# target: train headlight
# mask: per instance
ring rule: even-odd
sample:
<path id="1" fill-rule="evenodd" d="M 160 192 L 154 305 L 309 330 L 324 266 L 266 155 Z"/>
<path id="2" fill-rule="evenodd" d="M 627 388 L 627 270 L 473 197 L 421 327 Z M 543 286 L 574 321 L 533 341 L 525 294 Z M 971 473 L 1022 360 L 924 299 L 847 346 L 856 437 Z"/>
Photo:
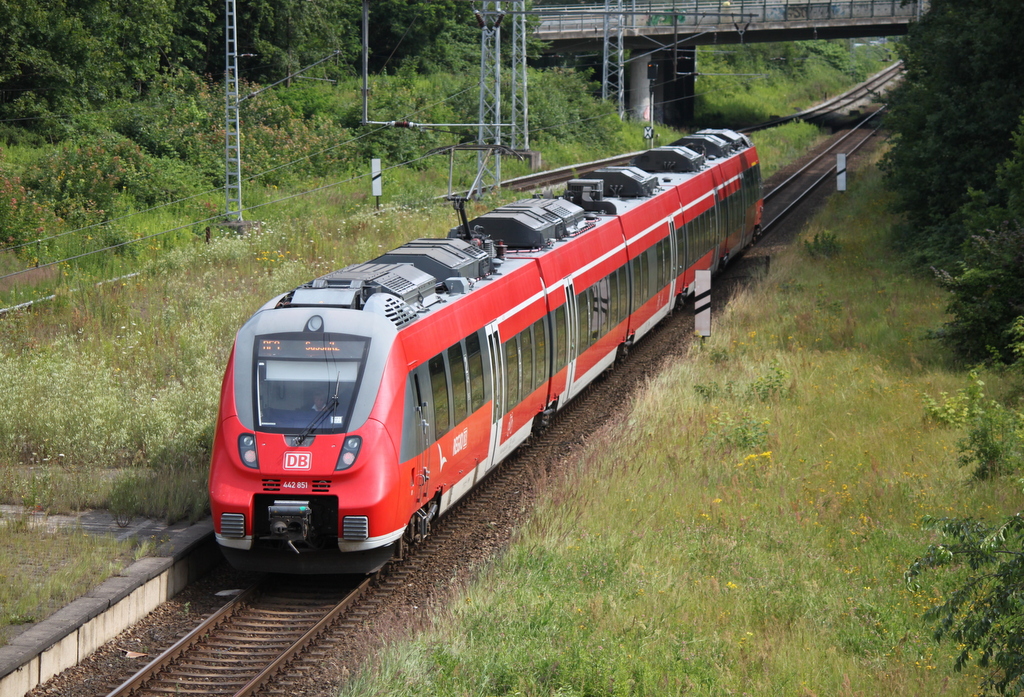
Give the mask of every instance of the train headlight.
<path id="1" fill-rule="evenodd" d="M 341 471 L 346 470 L 354 464 L 357 458 L 361 446 L 362 440 L 360 436 L 350 436 L 345 437 L 344 444 L 336 465 L 336 471 Z"/>
<path id="2" fill-rule="evenodd" d="M 242 462 L 246 467 L 258 469 L 258 459 L 254 435 L 245 433 L 239 436 L 238 441 L 239 454 Z"/>

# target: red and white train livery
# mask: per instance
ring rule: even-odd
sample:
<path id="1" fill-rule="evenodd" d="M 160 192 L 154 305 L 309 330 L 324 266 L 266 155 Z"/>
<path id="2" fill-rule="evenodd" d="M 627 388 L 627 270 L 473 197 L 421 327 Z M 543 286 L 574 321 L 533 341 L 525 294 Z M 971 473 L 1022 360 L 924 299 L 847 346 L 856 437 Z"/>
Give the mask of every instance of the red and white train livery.
<path id="1" fill-rule="evenodd" d="M 696 270 L 717 268 L 748 245 L 759 228 L 763 202 L 757 152 L 746 137 L 730 131 L 704 131 L 637 156 L 629 167 L 606 168 L 570 183 L 563 199 L 528 199 L 496 209 L 452 230 L 447 239 L 416 239 L 376 259 L 327 274 L 269 301 L 239 330 L 223 382 L 209 482 L 217 539 L 228 561 L 240 569 L 297 573 L 368 573 L 381 567 L 404 543 L 427 535 L 430 525 L 556 411 L 612 364 L 621 350 L 647 333 L 692 287 Z"/>

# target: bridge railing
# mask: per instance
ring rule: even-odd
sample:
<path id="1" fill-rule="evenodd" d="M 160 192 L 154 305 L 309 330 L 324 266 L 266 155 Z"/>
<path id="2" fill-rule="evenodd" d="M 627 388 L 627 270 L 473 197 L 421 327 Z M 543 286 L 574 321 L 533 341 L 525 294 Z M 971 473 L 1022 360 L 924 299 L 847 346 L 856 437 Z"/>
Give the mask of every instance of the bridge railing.
<path id="1" fill-rule="evenodd" d="M 635 28 L 674 26 L 688 30 L 709 30 L 717 26 L 740 27 L 754 23 L 772 23 L 889 18 L 917 19 L 927 7 L 926 0 L 904 4 L 901 0 L 836 0 L 829 2 L 798 0 L 680 0 L 674 2 L 639 2 L 635 0 L 624 0 L 621 7 L 622 26 Z M 604 3 L 585 5 L 535 5 L 532 10 L 542 18 L 537 34 L 554 34 L 591 31 L 604 26 Z"/>

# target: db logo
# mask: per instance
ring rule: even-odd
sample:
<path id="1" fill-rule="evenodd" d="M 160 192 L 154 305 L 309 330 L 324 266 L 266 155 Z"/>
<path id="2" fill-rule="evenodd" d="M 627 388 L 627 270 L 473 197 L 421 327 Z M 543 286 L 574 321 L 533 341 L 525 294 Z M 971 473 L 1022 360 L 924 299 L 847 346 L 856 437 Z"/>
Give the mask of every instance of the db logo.
<path id="1" fill-rule="evenodd" d="M 312 456 L 310 452 L 286 452 L 284 455 L 283 468 L 286 470 L 308 470 L 311 468 Z"/>

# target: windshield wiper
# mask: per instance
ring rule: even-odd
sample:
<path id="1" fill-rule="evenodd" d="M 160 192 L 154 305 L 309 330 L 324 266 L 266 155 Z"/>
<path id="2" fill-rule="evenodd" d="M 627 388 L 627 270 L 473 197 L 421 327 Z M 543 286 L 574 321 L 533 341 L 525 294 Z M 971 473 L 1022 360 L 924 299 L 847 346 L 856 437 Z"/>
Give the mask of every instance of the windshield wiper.
<path id="1" fill-rule="evenodd" d="M 341 379 L 341 371 L 339 370 L 334 395 L 327 402 L 317 413 L 309 425 L 297 437 L 295 442 L 297 446 L 302 446 L 306 439 L 316 430 L 327 415 L 335 410 L 339 403 L 339 399 Z"/>

